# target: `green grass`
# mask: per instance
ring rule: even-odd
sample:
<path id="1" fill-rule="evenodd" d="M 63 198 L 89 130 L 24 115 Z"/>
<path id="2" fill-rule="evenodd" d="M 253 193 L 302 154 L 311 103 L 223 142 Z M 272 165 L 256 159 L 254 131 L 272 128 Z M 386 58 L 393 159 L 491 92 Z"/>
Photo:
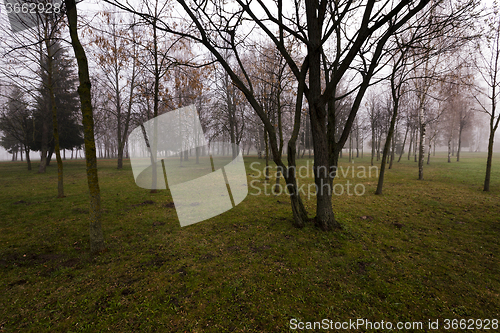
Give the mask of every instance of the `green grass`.
<path id="1" fill-rule="evenodd" d="M 361 196 L 343 194 L 332 199 L 333 206 L 343 230 L 326 233 L 318 230 L 310 223 L 303 229 L 292 228 L 289 201 L 286 195 L 264 195 L 263 177 L 249 167 L 251 162 L 264 162 L 254 157 L 245 158 L 251 194 L 261 190 L 261 196 L 250 195 L 234 209 L 203 222 L 181 228 L 167 190 L 153 194 L 135 185 L 128 160 L 123 170 L 115 170 L 116 160 L 99 160 L 99 175 L 104 213 L 102 223 L 108 251 L 95 257 L 89 254 L 88 227 L 88 193 L 83 161 L 65 161 L 65 198 L 57 199 L 57 178 L 55 165 L 42 175 L 26 171 L 24 163 L 0 163 L 0 332 L 288 332 L 292 317 L 305 322 L 322 320 L 345 321 L 365 318 L 371 321 L 423 321 L 439 319 L 441 327 L 444 319 L 500 318 L 500 158 L 494 158 L 491 193 L 482 192 L 485 166 L 485 154 L 464 153 L 461 162 L 448 164 L 444 155 L 431 158 L 431 165 L 425 165 L 424 181 L 418 181 L 416 163 L 405 159 L 387 171 L 383 196 L 374 196 L 378 178 L 339 177 L 335 184 L 363 184 L 367 192 Z M 313 217 L 315 198 L 305 196 L 305 205 Z M 368 166 L 369 158 L 355 160 L 354 166 Z M 346 168 L 350 164 L 343 158 L 340 165 Z M 311 183 L 311 177 L 299 181 Z"/>

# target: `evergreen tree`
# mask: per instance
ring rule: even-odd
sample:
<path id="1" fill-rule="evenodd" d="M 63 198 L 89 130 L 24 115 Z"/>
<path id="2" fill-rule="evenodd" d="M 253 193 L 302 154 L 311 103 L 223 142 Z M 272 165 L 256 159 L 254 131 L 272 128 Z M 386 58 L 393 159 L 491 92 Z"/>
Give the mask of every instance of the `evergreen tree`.
<path id="1" fill-rule="evenodd" d="M 83 145 L 83 130 L 81 125 L 78 120 L 79 102 L 77 90 L 78 82 L 78 78 L 74 70 L 74 63 L 68 55 L 66 49 L 62 48 L 59 42 L 55 42 L 52 46 L 53 62 L 53 84 L 57 110 L 57 118 L 61 149 L 72 149 Z M 35 132 L 33 146 L 33 150 L 41 150 L 44 135 L 47 135 L 48 148 L 47 165 L 50 163 L 51 156 L 54 151 L 54 141 L 53 136 L 49 133 L 53 133 L 53 125 L 51 121 L 51 114 L 49 89 L 47 85 L 48 74 L 47 71 L 47 62 L 45 58 L 42 62 L 41 70 L 42 84 L 40 88 L 40 94 L 36 104 L 36 108 L 34 116 L 35 120 Z M 47 129 L 46 132 L 43 127 L 45 122 Z"/>
<path id="2" fill-rule="evenodd" d="M 3 134 L 3 136 L 0 140 L 0 145 L 4 147 L 7 151 L 13 155 L 22 150 L 25 151 L 28 168 L 28 170 L 31 170 L 31 162 L 29 153 L 32 145 L 33 129 L 33 121 L 30 110 L 28 109 L 24 94 L 18 87 L 14 86 L 9 96 L 9 98 L 4 108 L 0 114 L 0 130 Z"/>

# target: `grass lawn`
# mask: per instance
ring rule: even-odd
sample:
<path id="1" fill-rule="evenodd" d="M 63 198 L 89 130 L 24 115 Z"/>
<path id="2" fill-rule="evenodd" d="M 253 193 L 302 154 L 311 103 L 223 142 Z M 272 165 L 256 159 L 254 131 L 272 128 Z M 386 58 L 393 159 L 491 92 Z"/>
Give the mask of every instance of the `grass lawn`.
<path id="1" fill-rule="evenodd" d="M 250 185 L 248 197 L 234 209 L 208 220 L 183 228 L 179 225 L 171 196 L 164 190 L 154 194 L 135 185 L 130 165 L 126 160 L 124 170 L 116 170 L 116 160 L 98 160 L 103 211 L 102 223 L 108 251 L 96 256 L 89 255 L 88 226 L 88 194 L 84 161 L 65 160 L 65 198 L 57 199 L 57 169 L 51 165 L 43 175 L 26 171 L 25 163 L 0 162 L 0 332 L 290 332 L 294 323 L 318 322 L 326 318 L 334 323 L 366 319 L 372 322 L 392 322 L 394 332 L 398 322 L 410 322 L 408 331 L 419 331 L 419 321 L 427 331 L 429 320 L 439 323 L 439 331 L 445 331 L 445 319 L 484 319 L 481 323 L 493 329 L 500 319 L 500 158 L 494 158 L 490 194 L 482 191 L 486 154 L 463 153 L 461 162 L 446 163 L 445 155 L 432 156 L 430 165 L 425 165 L 423 182 L 417 180 L 418 170 L 415 162 L 404 159 L 386 172 L 383 196 L 374 195 L 378 177 L 360 174 L 361 167 L 370 165 L 368 156 L 349 164 L 346 158 L 340 159 L 343 173 L 336 181 L 338 194 L 349 183 L 357 186 L 358 194 L 365 188 L 364 195 L 335 195 L 332 204 L 343 230 L 326 233 L 319 231 L 310 223 L 303 229 L 292 228 L 290 203 L 286 195 L 272 196 L 260 173 L 264 162 L 254 157 L 244 158 Z M 303 199 L 312 217 L 315 209 L 315 196 Z M 361 325 L 356 331 L 352 326 L 344 332 L 376 331 Z M 476 332 L 480 322 L 469 322 L 466 331 Z M 312 182 L 311 172 L 299 181 L 308 184 Z M 308 331 L 335 332 L 340 329 L 317 329 Z M 300 165 L 312 164 L 312 160 L 299 160 Z"/>

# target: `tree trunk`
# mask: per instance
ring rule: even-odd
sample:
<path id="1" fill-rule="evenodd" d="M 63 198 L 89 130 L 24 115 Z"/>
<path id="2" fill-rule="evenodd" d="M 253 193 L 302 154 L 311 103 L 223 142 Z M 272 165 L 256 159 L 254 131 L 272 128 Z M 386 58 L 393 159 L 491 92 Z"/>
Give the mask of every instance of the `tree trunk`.
<path id="1" fill-rule="evenodd" d="M 418 174 L 419 172 L 418 180 L 423 180 L 423 169 L 425 154 L 425 133 L 426 127 L 424 123 L 421 123 L 420 128 L 419 150 L 418 159 Z"/>
<path id="2" fill-rule="evenodd" d="M 54 148 L 56 155 L 57 166 L 58 172 L 58 198 L 64 198 L 63 173 L 63 163 L 61 158 L 60 149 L 59 135 L 57 113 L 57 108 L 53 84 L 52 80 L 53 70 L 53 61 L 50 42 L 50 39 L 46 36 L 45 42 L 47 50 L 48 80 L 48 86 L 52 113 L 53 131 L 54 144 Z"/>
<path id="3" fill-rule="evenodd" d="M 374 160 L 375 152 L 376 143 L 375 130 L 373 122 L 371 128 L 372 126 L 371 132 L 372 136 L 371 147 L 371 166 L 375 165 L 374 164 Z"/>
<path id="4" fill-rule="evenodd" d="M 382 135 L 382 131 L 380 131 L 380 135 L 379 133 L 377 140 L 376 153 L 376 161 L 379 161 L 381 157 L 380 154 L 381 141 Z"/>
<path id="5" fill-rule="evenodd" d="M 420 133 L 420 129 L 416 129 L 415 132 L 414 145 L 413 150 L 414 158 L 414 162 L 416 162 L 418 161 L 417 157 L 417 153 L 419 150 L 419 145 L 417 143 Z"/>
<path id="6" fill-rule="evenodd" d="M 335 218 L 332 207 L 332 180 L 329 174 L 330 170 L 329 155 L 326 125 L 326 112 L 325 107 L 318 107 L 314 102 L 308 101 L 311 109 L 310 115 L 314 152 L 314 165 L 313 169 L 315 180 L 317 204 L 316 210 L 315 225 L 322 230 L 325 231 L 341 228 Z M 310 84 L 310 93 L 313 95 L 319 94 L 320 90 L 319 81 L 318 86 Z M 317 73 L 311 69 L 310 75 L 310 82 L 312 77 L 318 75 L 319 80 L 319 67 Z"/>
<path id="7" fill-rule="evenodd" d="M 308 219 L 307 212 L 300 197 L 300 193 L 298 190 L 296 176 L 296 144 L 300 129 L 301 119 L 301 107 L 302 109 L 304 90 L 305 84 L 304 80 L 299 80 L 298 91 L 296 99 L 296 107 L 294 119 L 294 125 L 291 137 L 288 142 L 287 148 L 288 152 L 287 157 L 288 167 L 284 170 L 285 172 L 284 177 L 287 184 L 287 188 L 289 192 L 294 222 L 293 225 L 298 228 L 304 227 L 305 223 Z M 281 153 L 279 159 L 282 159 Z M 277 159 L 276 163 L 281 161 Z"/>
<path id="8" fill-rule="evenodd" d="M 451 136 L 448 140 L 448 163 L 451 163 Z"/>
<path id="9" fill-rule="evenodd" d="M 359 158 L 359 143 L 360 139 L 359 134 L 359 126 L 357 120 L 356 122 L 356 158 Z"/>
<path id="10" fill-rule="evenodd" d="M 228 110 L 229 129 L 230 139 L 231 144 L 232 158 L 235 159 L 237 155 L 236 144 L 236 139 L 235 135 L 236 129 L 236 117 L 235 112 L 236 114 L 235 95 L 235 90 L 230 82 L 228 73 L 226 72 L 225 78 L 226 92 L 226 106 Z"/>
<path id="11" fill-rule="evenodd" d="M 121 125 L 121 112 L 120 107 L 118 107 L 117 114 L 117 130 L 118 150 L 118 154 L 117 169 L 123 169 L 123 155 L 124 141 L 122 140 Z M 115 98 L 119 98 L 119 93 L 116 93 L 117 97 Z"/>
<path id="12" fill-rule="evenodd" d="M 42 129 L 41 154 L 41 158 L 38 173 L 45 173 L 46 171 L 47 161 L 48 141 L 48 126 L 47 121 L 45 116 L 44 115 L 42 122 Z"/>
<path id="13" fill-rule="evenodd" d="M 47 153 L 46 162 L 46 166 L 50 166 L 51 160 L 53 156 L 54 152 L 54 146 L 50 146 Z"/>
<path id="14" fill-rule="evenodd" d="M 457 157 L 457 162 L 461 161 L 460 160 L 461 143 L 461 139 L 463 127 L 464 126 L 460 125 L 458 138 L 458 142 Z"/>
<path id="15" fill-rule="evenodd" d="M 264 129 L 264 133 L 265 151 L 265 182 L 267 183 L 269 180 L 269 151 L 268 134 L 266 129 Z"/>
<path id="16" fill-rule="evenodd" d="M 135 83 L 136 71 L 136 63 L 135 59 L 136 55 L 135 42 L 133 45 L 134 49 L 133 54 L 134 59 L 133 61 L 130 88 L 129 98 L 127 111 L 123 133 L 118 132 L 118 156 L 117 169 L 123 169 L 123 162 L 124 148 L 126 143 L 126 139 L 130 122 L 131 115 L 134 96 Z M 120 121 L 118 125 L 120 129 Z M 127 154 L 128 157 L 128 151 Z"/>
<path id="17" fill-rule="evenodd" d="M 284 143 L 281 112 L 282 112 L 281 107 L 281 74 L 278 78 L 278 86 L 276 94 L 277 108 L 277 122 L 280 142 L 279 143 L 279 147 L 278 154 L 279 152 L 279 157 L 281 160 L 283 149 Z M 277 194 L 279 190 L 280 180 L 282 172 L 279 167 L 276 174 L 276 181 L 274 189 L 274 193 Z"/>
<path id="18" fill-rule="evenodd" d="M 393 137 L 398 110 L 398 98 L 393 97 L 394 103 L 393 108 L 393 112 L 390 124 L 389 130 L 384 146 L 382 157 L 381 167 L 379 177 L 377 188 L 375 194 L 379 195 L 382 194 L 382 191 L 384 179 L 386 163 L 387 158 Z"/>
<path id="19" fill-rule="evenodd" d="M 490 128 L 490 132 L 488 144 L 488 154 L 487 159 L 486 172 L 483 191 L 489 191 L 490 189 L 490 183 L 492 164 L 493 147 L 494 143 L 494 136 L 495 132 Z M 493 123 L 493 118 L 492 121 Z"/>
<path id="20" fill-rule="evenodd" d="M 394 137 L 395 136 L 394 133 L 391 139 L 391 142 L 392 146 L 390 159 L 389 168 L 390 169 L 392 169 L 393 164 L 395 156 L 395 153 L 396 141 Z M 397 127 L 395 130 L 396 134 L 397 132 Z"/>
<path id="21" fill-rule="evenodd" d="M 432 146 L 432 141 L 433 140 L 429 139 L 429 144 L 427 158 L 427 165 L 431 164 L 430 163 L 430 159 Z"/>
<path id="22" fill-rule="evenodd" d="M 300 192 L 298 190 L 296 178 L 296 138 L 292 137 L 288 144 L 288 152 L 287 156 L 288 160 L 288 167 L 284 176 L 285 180 L 287 183 L 287 187 L 290 197 L 291 204 L 294 221 L 294 227 L 301 228 L 305 226 L 305 222 L 308 218 L 307 213 L 300 196 Z"/>
<path id="23" fill-rule="evenodd" d="M 277 168 L 276 177 L 275 185 L 273 191 L 276 196 L 279 192 L 280 184 L 281 172 L 280 168 Z"/>
<path id="24" fill-rule="evenodd" d="M 101 224 L 101 208 L 100 191 L 98 179 L 97 166 L 96 150 L 94 134 L 94 125 L 91 98 L 91 84 L 89 74 L 88 63 L 85 52 L 79 40 L 77 32 L 77 12 L 75 0 L 65 0 L 67 10 L 66 14 L 68 19 L 71 41 L 74 50 L 78 65 L 79 83 L 78 91 L 81 103 L 81 107 L 83 119 L 85 150 L 88 183 L 90 198 L 90 205 L 89 214 L 90 222 L 89 226 L 90 240 L 90 249 L 92 253 L 100 252 L 105 249 L 105 244 Z"/>
<path id="25" fill-rule="evenodd" d="M 31 171 L 32 169 L 31 161 L 30 156 L 30 151 L 29 147 L 25 146 L 26 159 L 27 163 L 28 171 Z"/>
<path id="26" fill-rule="evenodd" d="M 313 169 L 314 173 L 316 188 L 316 197 L 317 201 L 315 222 L 315 226 L 325 231 L 340 227 L 340 225 L 335 219 L 332 207 L 332 189 L 331 187 L 333 179 L 329 174 L 330 170 L 330 152 L 329 139 L 334 138 L 334 129 L 327 132 L 327 114 L 326 105 L 320 103 L 321 93 L 322 89 L 321 84 L 321 46 L 322 22 L 318 15 L 317 1 L 306 0 L 305 3 L 309 42 L 307 46 L 307 52 L 309 59 L 309 88 L 308 101 L 311 125 L 312 138 L 314 150 L 314 165 Z M 329 97 L 328 107 L 334 109 L 335 95 Z M 337 159 L 336 155 L 337 151 L 336 148 L 332 158 Z"/>
<path id="27" fill-rule="evenodd" d="M 409 126 L 407 126 L 404 138 L 402 145 L 401 151 L 398 159 L 398 163 L 400 162 L 402 157 L 404 153 L 405 144 L 406 144 L 407 137 L 409 130 Z M 411 144 L 410 142 L 410 146 L 409 150 L 411 150 Z"/>
<path id="28" fill-rule="evenodd" d="M 415 131 L 417 130 L 413 129 L 410 136 L 410 140 L 408 154 L 408 160 L 409 162 L 412 150 L 412 145 Z"/>
<path id="29" fill-rule="evenodd" d="M 157 29 L 157 20 L 156 16 L 153 20 L 153 50 L 155 71 L 154 84 L 154 101 L 153 116 L 155 119 L 158 115 L 159 99 L 159 90 L 160 72 L 158 60 L 158 52 Z M 153 142 L 151 144 L 151 149 L 152 159 L 155 163 L 152 163 L 152 185 L 150 193 L 157 193 L 157 165 L 156 161 L 157 153 L 157 147 L 158 125 L 156 120 L 154 124 Z"/>
<path id="30" fill-rule="evenodd" d="M 352 160 L 352 131 L 349 136 L 349 153 L 348 153 L 349 155 L 348 160 L 350 164 Z"/>
<path id="31" fill-rule="evenodd" d="M 312 156 L 311 153 L 311 148 L 312 144 L 311 143 L 312 137 L 311 130 L 311 126 L 309 117 L 306 117 L 305 124 L 306 122 L 305 137 L 305 141 L 304 152 L 305 154 L 306 148 L 308 151 L 308 157 L 310 160 Z M 304 155 L 303 153 L 302 157 L 304 157 Z"/>

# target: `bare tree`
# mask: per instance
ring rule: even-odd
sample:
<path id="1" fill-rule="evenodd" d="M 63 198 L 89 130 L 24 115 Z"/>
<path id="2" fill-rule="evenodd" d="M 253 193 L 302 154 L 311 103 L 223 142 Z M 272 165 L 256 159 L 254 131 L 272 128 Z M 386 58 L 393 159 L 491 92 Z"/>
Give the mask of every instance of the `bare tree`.
<path id="1" fill-rule="evenodd" d="M 498 128 L 500 121 L 500 114 L 497 113 L 497 105 L 500 92 L 500 17 L 498 14 L 498 8 L 495 3 L 487 20 L 486 32 L 484 41 L 485 47 L 478 45 L 477 56 L 475 64 L 477 69 L 480 74 L 483 83 L 486 84 L 486 89 L 476 88 L 477 94 L 473 94 L 481 109 L 484 112 L 489 116 L 489 128 L 488 151 L 485 180 L 483 190 L 490 191 L 490 184 L 492 165 L 493 147 L 495 133 Z M 478 94 L 486 98 L 486 103 L 482 98 L 478 98 Z"/>
<path id="2" fill-rule="evenodd" d="M 159 29 L 192 39 L 205 46 L 230 75 L 231 79 L 244 94 L 265 125 L 275 163 L 285 171 L 284 175 L 290 192 L 295 225 L 299 227 L 303 226 L 306 215 L 297 190 L 295 175 L 296 142 L 299 132 L 303 95 L 307 99 L 314 146 L 314 172 L 317 191 L 316 225 L 324 231 L 340 227 L 334 216 L 332 208 L 332 184 L 340 152 L 347 140 L 362 99 L 373 77 L 387 59 L 385 45 L 392 35 L 417 13 L 430 10 L 436 3 L 429 5 L 429 0 L 423 0 L 415 2 L 383 3 L 372 0 L 362 3 L 351 1 L 333 2 L 325 0 L 307 0 L 303 3 L 296 1 L 292 9 L 286 8 L 281 0 L 271 4 L 259 0 L 251 1 L 236 0 L 235 6 L 229 8 L 220 6 L 218 2 L 206 1 L 188 2 L 184 0 L 176 0 L 192 23 L 188 28 L 179 29 L 170 22 L 157 20 L 146 12 L 138 12 L 135 7 L 115 0 L 104 0 L 126 10 L 131 11 L 156 24 Z M 248 28 L 259 30 L 266 39 L 272 42 L 285 59 L 297 82 L 295 124 L 288 146 L 288 168 L 279 156 L 279 139 L 271 121 L 254 94 L 254 83 L 249 76 L 243 63 L 238 60 L 235 67 L 224 59 L 223 52 L 228 44 L 236 60 L 241 59 L 240 54 L 249 42 Z M 349 115 L 338 138 L 334 130 L 338 125 L 336 117 L 336 103 L 349 95 L 353 95 Z M 306 53 L 298 62 L 287 50 L 285 41 L 292 38 L 297 40 Z M 339 94 L 337 89 L 342 78 L 356 76 L 349 82 L 354 83 L 347 94 Z M 344 29 L 348 21 L 351 28 Z M 222 38 L 227 44 L 220 44 Z M 359 20 L 352 19 L 359 16 Z"/>
<path id="3" fill-rule="evenodd" d="M 88 29 L 92 35 L 92 41 L 96 46 L 94 51 L 96 62 L 101 70 L 103 80 L 102 81 L 109 98 L 113 103 L 113 109 L 109 111 L 116 117 L 116 140 L 118 157 L 117 168 L 122 170 L 123 166 L 123 158 L 125 142 L 128 135 L 131 116 L 137 82 L 138 68 L 138 35 L 137 28 L 134 21 L 127 22 L 125 18 L 116 13 L 105 9 L 100 13 L 101 19 L 98 24 Z"/>
<path id="4" fill-rule="evenodd" d="M 66 12 L 73 49 L 77 60 L 79 71 L 79 83 L 78 91 L 80 98 L 84 129 L 85 153 L 87 172 L 87 176 L 90 198 L 90 204 L 89 215 L 90 223 L 89 227 L 90 235 L 90 249 L 92 253 L 100 252 L 105 249 L 105 244 L 101 224 L 101 204 L 99 183 L 98 179 L 96 150 L 94 134 L 94 127 L 91 92 L 91 84 L 86 54 L 78 36 L 77 25 L 77 10 L 75 0 L 65 0 Z"/>

